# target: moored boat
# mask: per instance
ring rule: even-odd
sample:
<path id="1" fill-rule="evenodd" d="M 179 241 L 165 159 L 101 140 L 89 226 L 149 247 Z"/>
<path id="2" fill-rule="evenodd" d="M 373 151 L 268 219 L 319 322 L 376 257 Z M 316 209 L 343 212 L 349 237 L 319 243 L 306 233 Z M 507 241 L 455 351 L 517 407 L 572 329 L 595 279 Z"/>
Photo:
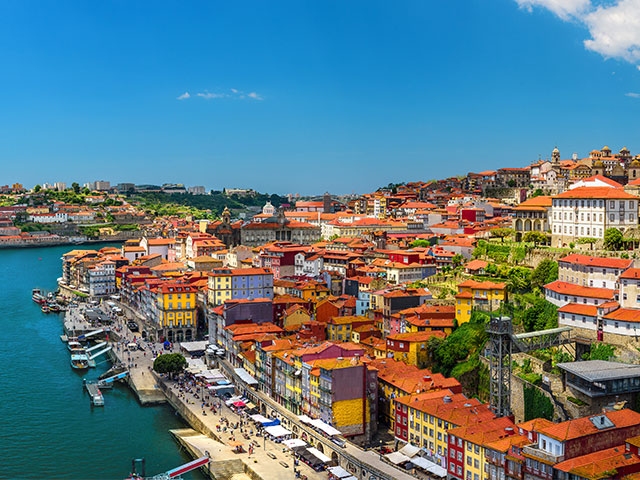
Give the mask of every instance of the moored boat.
<path id="1" fill-rule="evenodd" d="M 68 342 L 68 349 L 73 353 L 84 353 L 85 350 L 83 345 L 79 342 L 77 341 L 71 340 L 69 341 Z"/>
<path id="2" fill-rule="evenodd" d="M 72 368 L 77 369 L 85 369 L 89 368 L 89 359 L 88 355 L 84 354 L 72 354 L 70 360 Z"/>
<path id="3" fill-rule="evenodd" d="M 43 305 L 41 309 L 42 312 L 45 313 L 50 313 L 50 310 L 48 306 L 47 305 Z"/>
<path id="4" fill-rule="evenodd" d="M 40 289 L 34 288 L 32 291 L 32 297 L 33 301 L 37 303 L 42 304 L 46 302 L 46 299 L 42 294 Z"/>

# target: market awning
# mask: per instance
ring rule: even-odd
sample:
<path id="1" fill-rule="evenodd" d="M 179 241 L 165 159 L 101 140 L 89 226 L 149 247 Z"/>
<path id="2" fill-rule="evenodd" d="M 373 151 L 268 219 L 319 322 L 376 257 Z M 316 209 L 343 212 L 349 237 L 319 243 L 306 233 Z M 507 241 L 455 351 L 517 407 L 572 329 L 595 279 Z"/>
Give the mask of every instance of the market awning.
<path id="1" fill-rule="evenodd" d="M 304 415 L 299 415 L 298 417 L 300 421 L 306 424 L 310 424 L 312 421 L 312 419 L 306 415 L 302 414 Z"/>
<path id="2" fill-rule="evenodd" d="M 258 385 L 258 381 L 253 377 L 243 368 L 236 368 L 234 371 L 242 381 L 248 385 Z"/>
<path id="3" fill-rule="evenodd" d="M 339 435 L 341 435 L 341 432 L 333 427 L 318 419 L 314 419 L 309 423 L 313 426 L 324 432 L 326 434 L 330 436 Z"/>
<path id="4" fill-rule="evenodd" d="M 307 442 L 297 438 L 293 438 L 295 439 L 284 440 L 282 443 L 288 448 L 292 449 L 292 450 L 298 447 L 303 447 L 307 446 Z"/>
<path id="5" fill-rule="evenodd" d="M 339 466 L 334 466 L 336 467 L 330 467 L 327 469 L 331 474 L 339 479 L 343 479 L 348 477 L 352 475 L 351 474 L 343 468 Z"/>
<path id="6" fill-rule="evenodd" d="M 307 451 L 321 462 L 324 463 L 328 463 L 332 460 L 330 458 L 315 448 L 311 447 L 307 449 Z"/>
<path id="7" fill-rule="evenodd" d="M 410 460 L 415 466 L 420 468 L 436 476 L 443 478 L 447 476 L 447 472 L 446 469 L 422 457 L 416 456 Z"/>
<path id="8" fill-rule="evenodd" d="M 233 403 L 233 406 L 240 408 L 240 407 L 244 407 L 247 405 L 242 401 L 237 401 Z"/>
<path id="9" fill-rule="evenodd" d="M 256 414 L 249 417 L 253 420 L 260 423 L 265 427 L 270 426 L 274 426 L 280 424 L 280 420 L 276 419 L 271 419 L 267 418 L 262 415 L 258 414 Z"/>
<path id="10" fill-rule="evenodd" d="M 273 426 L 265 427 L 265 432 L 272 436 L 276 437 L 280 437 L 285 436 L 291 434 L 291 432 L 280 425 L 277 425 Z"/>
<path id="11" fill-rule="evenodd" d="M 403 454 L 399 452 L 393 452 L 384 456 L 392 463 L 396 465 L 409 461 L 412 459 Z"/>
<path id="12" fill-rule="evenodd" d="M 420 448 L 408 443 L 402 448 L 398 451 L 398 452 L 403 454 L 409 457 L 414 457 L 420 450 Z"/>

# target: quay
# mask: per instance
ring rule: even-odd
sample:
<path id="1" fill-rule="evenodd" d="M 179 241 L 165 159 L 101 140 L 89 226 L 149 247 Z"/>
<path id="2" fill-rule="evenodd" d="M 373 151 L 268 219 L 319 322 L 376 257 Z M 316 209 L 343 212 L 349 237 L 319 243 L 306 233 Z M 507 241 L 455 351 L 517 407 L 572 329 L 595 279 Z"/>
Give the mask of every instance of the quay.
<path id="1" fill-rule="evenodd" d="M 196 391 L 184 392 L 174 380 L 155 373 L 152 369 L 154 359 L 158 354 L 174 352 L 164 350 L 162 344 L 150 342 L 128 329 L 126 316 L 114 318 L 108 340 L 111 347 L 107 353 L 115 365 L 119 365 L 128 370 L 127 381 L 142 406 L 168 402 L 192 429 L 181 429 L 171 432 L 176 441 L 196 459 L 208 454 L 213 461 L 204 470 L 213 478 L 231 478 L 229 474 L 238 475 L 234 478 L 270 479 L 279 477 L 288 472 L 293 474 L 294 458 L 292 452 L 280 443 L 254 436 L 237 438 L 246 445 L 253 442 L 254 450 L 250 457 L 247 452 L 237 453 L 232 446 L 238 443 L 232 431 L 223 433 L 219 428 L 222 416 L 235 423 L 244 418 L 230 410 L 222 401 L 218 412 L 210 411 Z M 261 392 L 255 390 L 238 377 L 233 368 L 225 359 L 217 359 L 217 363 L 236 387 L 236 391 L 248 397 L 263 413 L 282 420 L 284 426 L 290 429 L 296 437 L 301 436 L 313 447 L 330 458 L 332 464 L 343 467 L 359 480 L 409 480 L 416 477 L 383 460 L 377 452 L 361 448 L 351 443 L 341 446 L 337 445 L 320 433 L 303 424 L 295 415 Z M 326 479 L 326 472 L 317 472 L 305 463 L 296 461 L 296 469 L 310 480 Z M 69 314 L 75 326 L 89 330 L 97 328 L 85 321 L 77 311 L 77 318 Z"/>
<path id="2" fill-rule="evenodd" d="M 104 399 L 102 394 L 100 390 L 97 385 L 93 383 L 85 382 L 85 387 L 90 397 L 91 401 L 94 406 L 104 406 Z"/>

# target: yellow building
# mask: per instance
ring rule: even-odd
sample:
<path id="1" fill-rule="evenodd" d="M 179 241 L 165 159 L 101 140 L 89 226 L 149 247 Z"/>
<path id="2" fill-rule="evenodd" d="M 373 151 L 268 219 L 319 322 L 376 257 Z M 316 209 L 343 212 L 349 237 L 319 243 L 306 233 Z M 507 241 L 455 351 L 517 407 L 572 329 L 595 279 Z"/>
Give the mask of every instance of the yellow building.
<path id="1" fill-rule="evenodd" d="M 413 332 L 390 335 L 386 336 L 386 348 L 388 357 L 392 356 L 397 361 L 401 361 L 409 365 L 413 365 L 421 368 L 427 363 L 428 357 L 427 343 L 431 337 L 437 337 L 443 339 L 447 335 L 443 332 L 435 331 Z"/>
<path id="2" fill-rule="evenodd" d="M 457 452 L 463 453 L 462 475 L 456 474 L 453 478 L 459 477 L 461 479 L 481 480 L 488 479 L 489 463 L 488 465 L 486 453 L 487 446 L 498 440 L 514 435 L 515 425 L 511 419 L 507 417 L 502 417 L 489 420 L 472 422 L 465 426 L 449 429 L 449 441 L 453 444 L 455 443 Z M 449 469 L 451 473 L 451 465 Z"/>
<path id="3" fill-rule="evenodd" d="M 302 324 L 311 320 L 311 315 L 302 305 L 298 304 L 294 304 L 289 307 L 282 315 L 282 324 L 284 329 L 290 328 L 302 325 Z"/>
<path id="4" fill-rule="evenodd" d="M 197 288 L 190 285 L 178 283 L 168 283 L 160 286 L 156 289 L 157 295 L 158 318 L 155 325 L 156 331 L 156 336 L 159 340 L 163 338 L 172 341 L 189 341 L 195 338 L 196 328 L 196 296 Z"/>
<path id="5" fill-rule="evenodd" d="M 353 329 L 365 325 L 373 325 L 375 321 L 363 316 L 342 316 L 340 317 L 332 317 L 327 323 L 327 340 L 332 341 L 346 342 L 351 341 L 352 333 Z"/>
<path id="6" fill-rule="evenodd" d="M 295 284 L 294 289 L 299 291 L 299 296 L 303 299 L 307 301 L 317 302 L 327 297 L 330 292 L 328 288 L 323 283 L 312 281 Z"/>
<path id="7" fill-rule="evenodd" d="M 507 301 L 506 284 L 487 281 L 479 282 L 472 280 L 466 280 L 458 285 L 458 293 L 455 297 L 456 315 L 458 326 L 469 321 L 473 309 L 480 309 L 486 311 L 493 311 L 498 309 L 501 303 Z"/>
<path id="8" fill-rule="evenodd" d="M 453 393 L 449 390 L 441 390 L 410 395 L 397 399 L 395 403 L 395 420 L 394 433 L 396 438 L 422 448 L 435 457 L 441 465 L 445 465 L 447 457 L 449 433 L 451 429 L 493 420 L 495 417 L 486 404 L 482 404 L 476 399 L 469 399 L 461 393 Z"/>

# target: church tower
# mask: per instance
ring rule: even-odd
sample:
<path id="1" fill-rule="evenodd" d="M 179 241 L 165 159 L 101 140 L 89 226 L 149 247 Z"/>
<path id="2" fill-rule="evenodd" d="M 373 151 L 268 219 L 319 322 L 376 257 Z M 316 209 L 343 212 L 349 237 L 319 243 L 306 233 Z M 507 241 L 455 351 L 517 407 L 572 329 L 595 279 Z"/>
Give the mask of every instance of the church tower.
<path id="1" fill-rule="evenodd" d="M 552 152 L 552 156 L 551 160 L 553 165 L 558 165 L 560 161 L 560 153 L 557 147 L 557 145 Z"/>

